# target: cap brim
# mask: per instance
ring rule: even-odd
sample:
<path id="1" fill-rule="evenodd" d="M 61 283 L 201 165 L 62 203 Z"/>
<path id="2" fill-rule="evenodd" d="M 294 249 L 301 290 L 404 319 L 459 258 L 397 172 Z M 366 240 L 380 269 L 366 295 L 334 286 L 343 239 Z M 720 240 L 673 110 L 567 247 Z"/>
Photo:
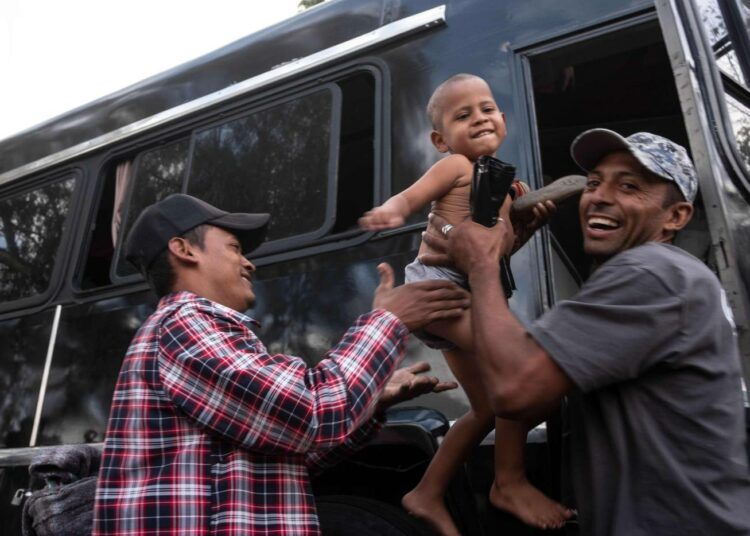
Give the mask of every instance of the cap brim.
<path id="1" fill-rule="evenodd" d="M 270 215 L 266 213 L 229 213 L 220 217 L 206 222 L 229 231 L 236 235 L 242 247 L 243 254 L 247 254 L 251 252 L 261 245 L 265 239 L 267 227 Z"/>
<path id="2" fill-rule="evenodd" d="M 595 167 L 602 157 L 609 153 L 616 151 L 624 150 L 632 152 L 631 147 L 627 140 L 617 133 L 607 129 L 598 128 L 586 131 L 581 134 L 575 139 L 571 145 L 571 155 L 574 161 L 585 171 L 589 171 Z"/>

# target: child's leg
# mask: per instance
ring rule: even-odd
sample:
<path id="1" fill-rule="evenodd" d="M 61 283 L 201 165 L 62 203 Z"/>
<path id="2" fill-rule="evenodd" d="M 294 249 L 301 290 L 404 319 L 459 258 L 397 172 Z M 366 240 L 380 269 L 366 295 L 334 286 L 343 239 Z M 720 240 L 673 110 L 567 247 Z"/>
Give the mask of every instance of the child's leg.
<path id="1" fill-rule="evenodd" d="M 550 499 L 528 481 L 526 477 L 524 463 L 524 452 L 529 424 L 524 422 L 495 418 L 495 479 L 490 491 L 490 501 L 495 507 L 511 513 L 529 525 L 545 529 L 559 528 L 572 516 L 572 512 L 559 503 Z"/>
<path id="2" fill-rule="evenodd" d="M 418 485 L 402 499 L 402 505 L 411 514 L 424 520 L 441 536 L 460 536 L 460 532 L 455 525 L 445 505 L 444 497 L 451 479 L 456 471 L 475 448 L 494 426 L 494 417 L 487 405 L 472 399 L 483 391 L 477 390 L 479 378 L 476 374 L 467 375 L 466 373 L 472 363 L 472 356 L 459 350 L 443 352 L 457 379 L 469 396 L 472 407 L 470 411 L 459 418 L 448 431 Z"/>
<path id="3" fill-rule="evenodd" d="M 491 429 L 493 424 L 500 423 L 501 429 L 496 431 L 495 455 L 496 459 L 495 482 L 491 490 L 490 500 L 494 505 L 515 515 L 528 524 L 540 527 L 562 525 L 572 514 L 561 505 L 549 499 L 526 480 L 523 453 L 528 427 L 526 423 L 494 418 L 473 355 L 473 339 L 471 329 L 471 315 L 469 310 L 457 320 L 436 322 L 428 326 L 427 330 L 456 344 L 459 349 L 444 352 L 449 367 L 469 398 L 471 410 L 456 421 L 448 432 L 418 485 L 402 499 L 402 504 L 406 510 L 430 523 L 435 530 L 443 536 L 460 535 L 444 503 L 444 497 L 449 483 L 455 472 Z M 505 493 L 501 491 L 500 484 L 505 483 L 507 491 L 513 493 L 513 482 L 526 485 L 515 488 L 525 492 L 519 507 L 518 502 L 507 498 Z M 507 433 L 510 444 L 506 446 L 504 438 Z"/>

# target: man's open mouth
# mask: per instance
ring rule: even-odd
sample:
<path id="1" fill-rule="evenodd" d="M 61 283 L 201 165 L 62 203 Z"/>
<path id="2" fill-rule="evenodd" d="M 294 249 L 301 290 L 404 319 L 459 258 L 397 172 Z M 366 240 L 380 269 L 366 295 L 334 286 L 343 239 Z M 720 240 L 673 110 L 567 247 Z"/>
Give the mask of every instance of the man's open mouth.
<path id="1" fill-rule="evenodd" d="M 608 218 L 599 216 L 596 216 L 588 218 L 587 223 L 589 228 L 597 230 L 613 230 L 618 228 L 621 226 L 619 222 L 615 220 Z"/>

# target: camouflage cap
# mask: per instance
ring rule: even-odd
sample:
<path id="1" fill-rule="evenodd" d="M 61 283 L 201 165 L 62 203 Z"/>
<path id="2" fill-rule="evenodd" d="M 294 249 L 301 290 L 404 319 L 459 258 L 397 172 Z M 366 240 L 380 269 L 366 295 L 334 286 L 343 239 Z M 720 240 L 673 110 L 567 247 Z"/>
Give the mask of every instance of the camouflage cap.
<path id="1" fill-rule="evenodd" d="M 571 145 L 571 154 L 573 159 L 583 169 L 590 172 L 604 156 L 614 151 L 625 150 L 629 152 L 647 169 L 661 178 L 675 182 L 686 200 L 692 203 L 696 196 L 698 185 L 695 170 L 685 148 L 664 137 L 652 133 L 642 132 L 635 133 L 625 138 L 611 130 L 599 128 L 588 130 L 579 135 Z"/>

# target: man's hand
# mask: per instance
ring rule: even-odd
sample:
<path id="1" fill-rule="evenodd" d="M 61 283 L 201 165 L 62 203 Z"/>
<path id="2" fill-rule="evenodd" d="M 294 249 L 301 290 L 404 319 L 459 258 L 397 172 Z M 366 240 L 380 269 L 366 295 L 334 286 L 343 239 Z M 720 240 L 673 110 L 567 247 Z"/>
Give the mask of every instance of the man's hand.
<path id="1" fill-rule="evenodd" d="M 460 317 L 470 305 L 469 293 L 454 283 L 442 280 L 423 281 L 407 284 L 394 288 L 394 278 L 393 269 L 386 263 L 381 263 L 378 267 L 380 278 L 380 283 L 375 292 L 373 303 L 373 309 L 384 309 L 396 315 L 406 326 L 411 331 L 435 321 Z"/>
<path id="2" fill-rule="evenodd" d="M 394 405 L 428 393 L 438 393 L 457 388 L 458 384 L 454 382 L 441 382 L 437 377 L 419 374 L 430 370 L 430 366 L 427 362 L 421 361 L 409 366 L 397 369 L 387 384 L 378 403 L 377 411 L 382 412 Z"/>
<path id="3" fill-rule="evenodd" d="M 494 227 L 488 228 L 476 223 L 467 220 L 452 228 L 446 236 L 440 230 L 447 222 L 437 215 L 431 214 L 427 230 L 423 236 L 423 241 L 437 254 L 427 254 L 420 256 L 420 260 L 427 265 L 446 265 L 453 266 L 463 273 L 469 275 L 473 269 L 486 265 L 493 266 L 499 270 L 499 259 L 509 251 L 513 244 L 513 235 L 507 220 L 506 204 L 501 212 L 502 216 Z"/>

